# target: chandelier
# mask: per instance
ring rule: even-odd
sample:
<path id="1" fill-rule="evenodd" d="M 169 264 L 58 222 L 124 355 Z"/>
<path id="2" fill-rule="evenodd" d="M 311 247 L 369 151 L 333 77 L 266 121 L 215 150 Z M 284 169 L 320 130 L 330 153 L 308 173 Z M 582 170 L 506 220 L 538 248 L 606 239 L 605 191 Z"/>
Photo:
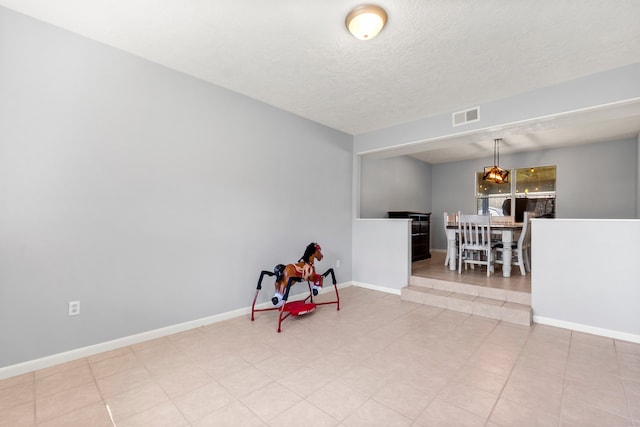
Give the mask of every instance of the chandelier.
<path id="1" fill-rule="evenodd" d="M 483 180 L 488 182 L 492 182 L 498 184 L 508 183 L 508 179 L 509 171 L 499 167 L 499 143 L 503 140 L 500 138 L 496 138 L 498 139 L 494 139 L 494 166 L 488 166 L 484 168 Z"/>

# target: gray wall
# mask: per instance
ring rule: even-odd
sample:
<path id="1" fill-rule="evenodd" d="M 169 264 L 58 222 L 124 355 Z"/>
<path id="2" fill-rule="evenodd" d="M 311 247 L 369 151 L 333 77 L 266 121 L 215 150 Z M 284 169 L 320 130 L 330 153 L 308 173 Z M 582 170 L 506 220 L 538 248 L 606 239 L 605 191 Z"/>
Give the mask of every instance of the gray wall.
<path id="1" fill-rule="evenodd" d="M 625 140 L 613 141 L 505 155 L 500 156 L 500 165 L 505 168 L 512 169 L 532 166 L 557 165 L 557 210 L 556 214 L 558 218 L 594 218 L 613 219 L 636 218 L 638 143 L 636 138 Z M 491 158 L 432 165 L 433 182 L 432 193 L 432 249 L 446 249 L 447 244 L 443 226 L 442 212 L 475 211 L 474 173 L 492 162 Z"/>
<path id="2" fill-rule="evenodd" d="M 431 165 L 407 156 L 402 156 L 385 159 L 370 159 L 363 155 L 361 164 L 360 213 L 360 218 L 386 218 L 388 211 L 408 211 L 431 212 Z"/>
<path id="3" fill-rule="evenodd" d="M 214 86 L 12 12 L 0 6 L 0 367 L 159 328 L 250 306 L 259 272 L 278 263 L 298 260 L 308 242 L 317 241 L 324 247 L 325 259 L 317 266 L 323 271 L 340 259 L 342 268 L 336 271 L 340 283 L 351 280 L 351 223 L 352 137 Z M 81 315 L 68 317 L 67 302 L 81 300 Z"/>
<path id="4" fill-rule="evenodd" d="M 553 221 L 532 220 L 532 234 L 535 241 L 532 247 L 532 264 L 536 267 L 531 279 L 531 299 L 535 322 L 606 336 L 625 341 L 640 343 L 640 311 L 637 306 L 640 299 L 640 288 L 637 275 L 633 269 L 640 257 L 640 248 L 637 244 L 637 238 L 640 234 L 640 219 L 561 219 Z M 580 268 L 594 265 L 613 266 L 628 266 L 632 268 Z M 616 248 L 612 250 L 598 251 L 591 248 Z"/>

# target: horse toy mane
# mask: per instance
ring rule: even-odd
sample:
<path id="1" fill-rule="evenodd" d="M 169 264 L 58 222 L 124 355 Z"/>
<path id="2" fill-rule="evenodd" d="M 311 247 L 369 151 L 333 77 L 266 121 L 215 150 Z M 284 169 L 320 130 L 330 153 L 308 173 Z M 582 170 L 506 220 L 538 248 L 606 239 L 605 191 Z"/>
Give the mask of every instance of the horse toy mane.
<path id="1" fill-rule="evenodd" d="M 302 261 L 303 262 L 308 263 L 310 262 L 310 258 L 316 251 L 320 249 L 319 245 L 317 243 L 313 242 L 308 245 L 307 246 L 303 255 L 298 261 Z"/>

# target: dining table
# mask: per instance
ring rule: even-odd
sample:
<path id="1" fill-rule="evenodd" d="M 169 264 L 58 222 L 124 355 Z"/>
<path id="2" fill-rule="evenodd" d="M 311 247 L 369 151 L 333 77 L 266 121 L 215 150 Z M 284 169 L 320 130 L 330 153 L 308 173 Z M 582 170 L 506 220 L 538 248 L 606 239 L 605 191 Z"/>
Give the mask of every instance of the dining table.
<path id="1" fill-rule="evenodd" d="M 522 230 L 524 223 L 520 222 L 501 222 L 491 223 L 491 235 L 499 237 L 503 245 L 503 260 L 509 260 L 512 258 L 512 244 L 515 235 Z M 449 222 L 446 227 L 446 231 L 448 243 L 448 247 L 449 269 L 455 271 L 457 268 L 457 259 L 458 257 L 456 241 L 458 236 L 458 223 Z M 502 267 L 503 277 L 511 277 L 511 262 L 505 262 Z"/>

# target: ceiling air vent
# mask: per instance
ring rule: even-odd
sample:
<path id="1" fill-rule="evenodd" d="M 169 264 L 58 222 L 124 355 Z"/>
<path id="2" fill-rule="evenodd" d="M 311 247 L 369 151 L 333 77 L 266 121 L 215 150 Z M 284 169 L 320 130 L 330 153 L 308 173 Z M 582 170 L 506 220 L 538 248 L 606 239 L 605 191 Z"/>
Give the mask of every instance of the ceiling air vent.
<path id="1" fill-rule="evenodd" d="M 474 107 L 474 108 L 462 111 L 456 112 L 452 114 L 452 123 L 454 127 L 469 123 L 478 121 L 480 120 L 479 115 L 479 107 Z"/>

